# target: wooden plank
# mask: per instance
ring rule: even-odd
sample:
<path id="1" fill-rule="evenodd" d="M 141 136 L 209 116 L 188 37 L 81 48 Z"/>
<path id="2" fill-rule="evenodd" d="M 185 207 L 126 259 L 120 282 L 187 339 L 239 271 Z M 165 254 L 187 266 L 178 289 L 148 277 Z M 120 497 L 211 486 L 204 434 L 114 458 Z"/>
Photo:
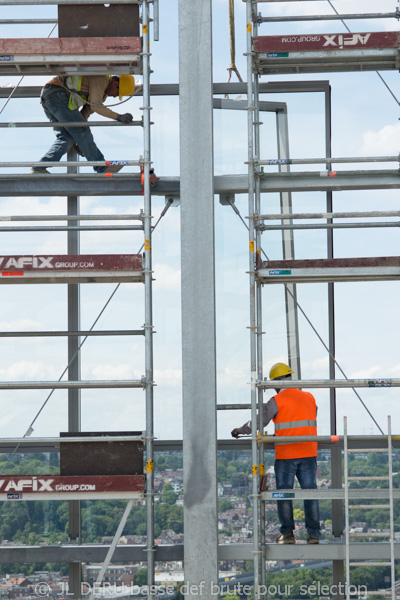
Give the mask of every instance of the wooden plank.
<path id="1" fill-rule="evenodd" d="M 104 436 L 104 442 L 93 442 L 89 444 L 84 441 L 70 442 L 66 443 L 60 442 L 60 474 L 64 476 L 100 475 L 138 475 L 143 474 L 143 442 L 135 440 L 115 441 L 106 438 L 110 436 L 133 436 L 142 435 L 141 431 L 135 432 L 81 432 L 73 433 L 69 432 L 61 433 L 59 437 L 97 437 Z"/>
<path id="2" fill-rule="evenodd" d="M 78 5 L 64 4 L 66 5 L 58 5 L 58 34 L 60 38 L 67 37 L 104 37 L 139 36 L 139 4 L 111 4 L 107 6 L 103 5 L 86 4 Z"/>
<path id="3" fill-rule="evenodd" d="M 255 53 L 282 53 L 302 51 L 326 51 L 344 49 L 351 50 L 400 48 L 400 32 L 389 32 L 340 33 L 327 34 L 317 34 L 313 33 L 300 35 L 256 36 L 253 39 L 253 48 Z"/>
<path id="4" fill-rule="evenodd" d="M 114 54 L 123 55 L 140 53 L 142 49 L 142 42 L 140 37 L 91 37 L 87 38 L 69 37 L 67 38 L 6 38 L 0 39 L 0 55 L 8 56 L 17 55 L 85 55 L 90 54 L 95 55 Z"/>

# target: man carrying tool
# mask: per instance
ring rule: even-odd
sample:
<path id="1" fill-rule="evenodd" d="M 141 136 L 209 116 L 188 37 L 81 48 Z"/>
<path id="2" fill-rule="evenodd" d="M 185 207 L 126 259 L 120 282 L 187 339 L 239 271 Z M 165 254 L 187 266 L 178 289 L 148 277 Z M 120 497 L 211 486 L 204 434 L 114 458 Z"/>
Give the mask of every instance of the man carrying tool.
<path id="1" fill-rule="evenodd" d="M 275 436 L 317 436 L 317 408 L 315 400 L 312 394 L 298 389 L 281 387 L 276 389 L 276 394 L 263 406 L 263 424 L 264 428 L 272 420 L 275 425 Z M 302 489 L 316 489 L 317 453 L 317 442 L 306 442 L 275 444 L 275 465 L 276 489 L 293 489 L 296 476 Z M 276 541 L 280 544 L 295 544 L 294 530 L 293 505 L 291 500 L 279 500 L 277 505 L 280 524 L 280 534 Z M 304 500 L 305 525 L 307 530 L 307 544 L 318 544 L 320 536 L 319 509 L 319 504 L 317 500 Z M 293 371 L 289 366 L 283 363 L 276 363 L 271 367 L 269 375 L 271 380 L 282 381 L 291 379 Z M 247 435 L 252 432 L 252 425 L 249 421 L 241 427 L 233 429 L 231 436 L 237 439 L 241 433 Z"/>
<path id="2" fill-rule="evenodd" d="M 41 96 L 41 103 L 48 119 L 54 123 L 85 123 L 91 114 L 96 113 L 125 124 L 131 123 L 133 118 L 130 112 L 120 115 L 102 104 L 108 96 L 117 97 L 121 100 L 123 96 L 129 96 L 133 94 L 135 87 L 135 81 L 132 75 L 111 76 L 103 75 L 81 76 L 55 77 L 44 86 Z M 64 154 L 75 144 L 78 150 L 89 161 L 105 161 L 104 157 L 94 141 L 91 131 L 88 126 L 78 127 L 70 127 L 54 127 L 56 134 L 56 141 L 39 162 L 50 162 L 59 161 Z M 94 170 L 99 173 L 116 173 L 123 167 L 119 165 L 108 166 L 93 166 Z M 47 168 L 36 166 L 31 169 L 30 173 L 49 173 Z"/>

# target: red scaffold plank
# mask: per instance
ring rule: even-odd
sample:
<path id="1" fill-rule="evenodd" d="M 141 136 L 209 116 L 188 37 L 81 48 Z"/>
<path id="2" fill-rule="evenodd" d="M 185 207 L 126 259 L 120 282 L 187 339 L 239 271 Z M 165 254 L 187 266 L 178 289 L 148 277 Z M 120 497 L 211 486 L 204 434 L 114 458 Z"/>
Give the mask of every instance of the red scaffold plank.
<path id="1" fill-rule="evenodd" d="M 45 273 L 61 271 L 134 271 L 142 270 L 142 256 L 138 254 L 111 255 L 58 255 L 34 256 L 30 255 L 20 256 L 0 256 L 0 270 L 3 275 L 7 273 L 26 272 L 24 271 Z"/>
<path id="2" fill-rule="evenodd" d="M 301 269 L 348 268 L 359 268 L 400 267 L 400 257 L 391 256 L 393 257 L 365 257 L 349 258 L 327 259 L 309 259 L 301 260 L 291 259 L 266 261 L 262 263 L 261 268 L 274 269 L 301 268 Z"/>
<path id="3" fill-rule="evenodd" d="M 253 38 L 253 48 L 256 53 L 294 52 L 303 51 L 323 51 L 347 49 L 347 50 L 374 49 L 391 49 L 400 47 L 400 32 L 368 32 L 366 33 L 340 33 L 312 34 L 276 36 L 257 36 Z"/>
<path id="4" fill-rule="evenodd" d="M 129 54 L 137 54 L 141 52 L 142 48 L 141 37 L 89 37 L 87 38 L 6 38 L 0 39 L 0 55 L 89 55 L 120 54 L 124 55 Z"/>

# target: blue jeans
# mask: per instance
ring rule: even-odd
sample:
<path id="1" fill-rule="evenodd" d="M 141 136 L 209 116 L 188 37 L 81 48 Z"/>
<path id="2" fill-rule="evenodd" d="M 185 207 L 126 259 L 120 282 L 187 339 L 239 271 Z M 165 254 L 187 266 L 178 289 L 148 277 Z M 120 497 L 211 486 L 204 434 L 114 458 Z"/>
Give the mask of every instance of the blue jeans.
<path id="1" fill-rule="evenodd" d="M 307 458 L 287 459 L 281 459 L 275 460 L 276 489 L 293 489 L 295 477 L 296 476 L 302 489 L 317 489 L 316 479 L 317 463 L 316 457 L 305 457 Z M 319 504 L 317 500 L 304 500 L 305 524 L 309 537 L 316 538 L 320 538 L 319 508 Z M 280 500 L 277 502 L 278 510 L 278 515 L 281 526 L 279 531 L 283 534 L 294 531 L 293 506 L 292 501 L 288 500 Z"/>
<path id="2" fill-rule="evenodd" d="M 56 140 L 49 150 L 40 160 L 41 162 L 52 161 L 59 161 L 64 154 L 70 150 L 75 141 L 88 161 L 105 161 L 104 156 L 95 144 L 94 139 L 89 127 L 54 127 L 56 134 Z M 81 122 L 86 123 L 86 121 L 78 109 L 72 110 L 68 109 L 69 94 L 60 87 L 60 90 L 54 91 L 46 96 L 46 88 L 42 97 L 42 106 L 47 117 L 52 123 L 63 122 Z M 94 166 L 94 170 L 99 173 L 105 171 L 106 166 Z M 34 167 L 34 170 L 40 170 L 41 167 Z"/>

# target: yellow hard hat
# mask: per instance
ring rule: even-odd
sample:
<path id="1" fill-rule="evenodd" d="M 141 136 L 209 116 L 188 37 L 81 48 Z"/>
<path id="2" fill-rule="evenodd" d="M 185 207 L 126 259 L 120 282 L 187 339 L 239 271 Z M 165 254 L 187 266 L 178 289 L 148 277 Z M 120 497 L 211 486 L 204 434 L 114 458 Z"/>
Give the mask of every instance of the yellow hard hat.
<path id="1" fill-rule="evenodd" d="M 275 363 L 271 368 L 269 374 L 269 379 L 274 380 L 287 375 L 294 373 L 294 371 L 287 365 L 283 363 Z"/>
<path id="2" fill-rule="evenodd" d="M 128 96 L 132 95 L 135 89 L 135 80 L 133 76 L 131 75 L 121 75 L 119 79 L 119 99 L 121 100 L 123 96 Z"/>

